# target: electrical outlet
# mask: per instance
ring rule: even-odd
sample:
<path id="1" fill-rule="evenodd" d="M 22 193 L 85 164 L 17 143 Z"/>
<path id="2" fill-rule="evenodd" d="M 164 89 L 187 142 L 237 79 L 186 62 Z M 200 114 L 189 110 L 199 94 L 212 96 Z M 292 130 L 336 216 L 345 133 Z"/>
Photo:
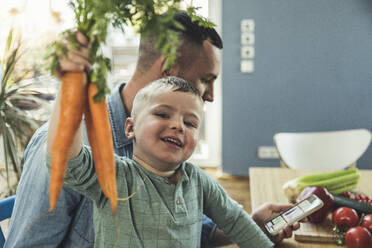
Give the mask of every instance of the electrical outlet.
<path id="1" fill-rule="evenodd" d="M 242 33 L 241 36 L 241 45 L 247 45 L 249 46 L 254 45 L 255 41 L 255 35 L 252 33 Z"/>
<path id="2" fill-rule="evenodd" d="M 278 153 L 275 147 L 273 146 L 259 146 L 257 152 L 258 158 L 263 159 L 278 159 L 279 157 Z"/>
<path id="3" fill-rule="evenodd" d="M 244 59 L 250 59 L 254 58 L 255 53 L 254 52 L 254 47 L 252 46 L 242 46 L 241 49 L 241 58 Z"/>
<path id="4" fill-rule="evenodd" d="M 241 21 L 241 32 L 254 32 L 255 30 L 255 23 L 253 19 L 244 19 L 242 20 Z"/>

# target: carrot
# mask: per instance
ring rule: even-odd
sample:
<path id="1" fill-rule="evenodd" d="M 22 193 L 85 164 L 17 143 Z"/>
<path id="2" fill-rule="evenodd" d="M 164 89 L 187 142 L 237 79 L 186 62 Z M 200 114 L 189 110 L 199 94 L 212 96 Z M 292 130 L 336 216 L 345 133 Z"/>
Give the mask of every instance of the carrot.
<path id="1" fill-rule="evenodd" d="M 61 91 L 60 112 L 57 130 L 52 146 L 51 159 L 51 173 L 50 178 L 49 199 L 50 205 L 49 212 L 54 210 L 62 187 L 67 165 L 67 158 L 70 146 L 80 125 L 82 117 L 84 105 L 86 101 L 87 92 L 86 87 L 86 74 L 81 72 L 69 72 L 64 75 L 62 79 Z"/>
<path id="2" fill-rule="evenodd" d="M 86 128 L 87 133 L 90 146 L 92 150 L 93 157 L 96 170 L 96 174 L 100 185 L 105 185 L 104 172 L 101 168 L 103 168 L 102 164 L 103 164 L 102 158 L 99 150 L 99 146 L 97 141 L 97 137 L 93 124 L 92 116 L 89 107 L 89 101 L 87 98 L 84 112 Z M 110 194 L 106 191 L 106 187 L 101 186 L 103 193 L 107 196 Z"/>
<path id="3" fill-rule="evenodd" d="M 90 133 L 95 136 L 94 143 L 92 149 L 93 153 L 99 150 L 99 156 L 98 161 L 95 160 L 96 172 L 103 191 L 110 201 L 113 214 L 116 215 L 117 201 L 116 174 L 112 133 L 106 102 L 103 97 L 98 103 L 94 102 L 93 97 L 98 91 L 97 87 L 95 83 L 89 83 L 88 90 L 89 109 L 91 113 L 91 118 L 94 132 Z M 96 159 L 98 156 L 97 156 L 92 158 Z"/>

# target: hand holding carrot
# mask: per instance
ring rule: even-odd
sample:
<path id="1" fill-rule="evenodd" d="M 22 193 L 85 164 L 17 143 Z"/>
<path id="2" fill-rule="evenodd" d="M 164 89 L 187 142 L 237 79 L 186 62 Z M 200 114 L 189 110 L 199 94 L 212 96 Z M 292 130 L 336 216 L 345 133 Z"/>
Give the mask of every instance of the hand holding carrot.
<path id="1" fill-rule="evenodd" d="M 77 155 L 81 148 L 81 139 L 82 133 L 80 125 L 84 112 L 88 136 L 92 150 L 98 179 L 104 193 L 109 199 L 114 215 L 116 211 L 117 197 L 115 167 L 112 135 L 105 98 L 101 98 L 97 103 L 92 97 L 98 93 L 98 89 L 96 83 L 91 83 L 87 84 L 87 78 L 86 73 L 91 70 L 91 66 L 89 58 L 89 53 L 90 45 L 87 38 L 80 32 L 74 32 L 73 37 L 72 46 L 65 36 L 63 44 L 67 56 L 59 55 L 58 58 L 59 65 L 56 70 L 56 74 L 62 81 L 60 96 L 58 97 L 54 112 L 51 119 L 48 134 L 48 152 L 52 155 L 51 166 L 50 201 L 50 212 L 55 208 L 61 188 L 63 184 L 65 172 L 68 160 Z"/>
<path id="2" fill-rule="evenodd" d="M 79 46 L 77 50 L 72 47 L 68 42 L 65 36 L 62 42 L 66 50 L 67 50 L 66 57 L 62 55 L 59 55 L 59 68 L 56 68 L 56 74 L 59 79 L 62 79 L 64 73 L 69 72 L 84 72 L 84 71 L 88 72 L 92 70 L 92 65 L 89 59 L 89 52 L 90 44 L 88 39 L 85 35 L 78 31 L 76 31 L 74 35 L 75 35 L 75 39 Z"/>

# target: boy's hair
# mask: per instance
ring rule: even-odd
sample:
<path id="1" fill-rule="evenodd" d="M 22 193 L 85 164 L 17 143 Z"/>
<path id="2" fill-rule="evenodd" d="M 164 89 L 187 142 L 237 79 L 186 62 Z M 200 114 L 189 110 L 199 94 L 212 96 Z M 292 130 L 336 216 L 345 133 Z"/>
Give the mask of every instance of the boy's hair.
<path id="1" fill-rule="evenodd" d="M 168 91 L 175 92 L 179 91 L 193 94 L 199 98 L 201 102 L 203 102 L 202 98 L 198 89 L 191 83 L 181 78 L 170 76 L 172 77 L 167 77 L 156 80 L 146 86 L 140 90 L 138 92 L 135 97 L 133 102 L 133 106 L 131 114 L 132 117 L 135 117 L 137 113 L 142 107 L 145 102 L 151 101 L 151 97 L 156 93 L 160 91 Z"/>
<path id="2" fill-rule="evenodd" d="M 211 28 L 200 26 L 198 21 L 193 21 L 189 15 L 184 11 L 179 11 L 174 14 L 174 20 L 181 24 L 184 28 L 183 30 L 172 28 L 179 33 L 180 44 L 178 51 L 179 56 L 177 56 L 175 63 L 180 66 L 181 70 L 184 70 L 190 66 L 195 59 L 196 56 L 199 55 L 203 48 L 203 42 L 206 40 L 210 41 L 215 47 L 222 49 L 223 47 L 222 39 L 214 28 Z M 139 49 L 138 68 L 143 72 L 147 71 L 161 55 L 161 52 L 156 47 L 156 34 L 150 34 L 146 36 L 141 36 Z"/>

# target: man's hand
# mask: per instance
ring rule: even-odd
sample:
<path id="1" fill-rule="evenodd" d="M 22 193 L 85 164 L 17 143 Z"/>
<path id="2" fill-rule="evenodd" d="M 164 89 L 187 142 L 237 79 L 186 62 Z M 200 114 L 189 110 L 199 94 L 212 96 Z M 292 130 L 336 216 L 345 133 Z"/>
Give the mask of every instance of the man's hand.
<path id="1" fill-rule="evenodd" d="M 60 68 L 56 72 L 57 78 L 61 78 L 65 72 L 76 72 L 91 71 L 92 66 L 89 60 L 89 51 L 90 45 L 88 39 L 82 33 L 77 31 L 75 34 L 76 41 L 80 44 L 78 50 L 75 50 L 69 45 L 66 36 L 62 41 L 63 45 L 67 50 L 67 58 L 61 55 L 59 56 L 59 60 Z"/>
<path id="2" fill-rule="evenodd" d="M 273 242 L 277 244 L 286 238 L 290 238 L 292 235 L 293 231 L 299 229 L 300 225 L 298 222 L 294 222 L 293 226 L 286 225 L 277 235 L 273 236 L 272 236 L 267 232 L 265 227 L 264 226 L 267 221 L 276 216 L 281 212 L 293 206 L 292 204 L 282 204 L 266 203 L 255 210 L 254 210 L 252 214 L 252 218 L 260 227 Z M 306 217 L 305 219 L 300 222 L 306 222 Z"/>

